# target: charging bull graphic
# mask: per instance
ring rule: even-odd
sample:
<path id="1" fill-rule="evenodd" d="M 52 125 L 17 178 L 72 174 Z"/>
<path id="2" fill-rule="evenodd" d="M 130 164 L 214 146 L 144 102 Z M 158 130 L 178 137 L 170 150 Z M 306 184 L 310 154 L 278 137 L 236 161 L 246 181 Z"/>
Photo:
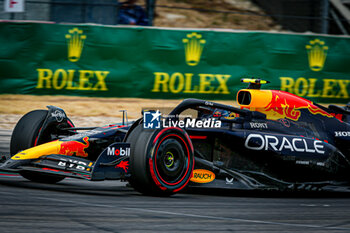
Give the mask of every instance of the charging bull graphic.
<path id="1" fill-rule="evenodd" d="M 88 140 L 89 140 L 89 137 L 85 137 L 83 138 L 84 144 L 83 142 L 75 141 L 70 141 L 64 142 L 60 145 L 60 149 L 58 154 L 61 154 L 70 156 L 74 156 L 87 157 L 89 153 L 85 152 L 85 149 L 89 147 L 90 144 Z"/>

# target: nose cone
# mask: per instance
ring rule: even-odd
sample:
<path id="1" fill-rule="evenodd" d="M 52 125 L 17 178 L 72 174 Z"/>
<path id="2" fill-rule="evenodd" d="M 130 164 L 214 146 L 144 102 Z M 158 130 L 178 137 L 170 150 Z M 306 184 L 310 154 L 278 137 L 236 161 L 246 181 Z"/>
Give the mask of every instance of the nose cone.
<path id="1" fill-rule="evenodd" d="M 62 142 L 57 140 L 55 141 L 54 141 L 39 145 L 22 151 L 18 153 L 11 157 L 12 160 L 21 160 L 36 159 L 41 157 L 41 156 L 53 154 L 58 154 L 59 150 L 60 150 Z"/>

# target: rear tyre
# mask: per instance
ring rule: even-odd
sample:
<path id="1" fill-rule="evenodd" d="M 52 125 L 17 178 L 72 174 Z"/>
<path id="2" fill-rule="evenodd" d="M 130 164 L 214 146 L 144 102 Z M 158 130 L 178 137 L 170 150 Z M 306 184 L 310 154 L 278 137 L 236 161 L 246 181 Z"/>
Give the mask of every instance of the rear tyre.
<path id="1" fill-rule="evenodd" d="M 12 156 L 20 151 L 27 149 L 40 144 L 54 140 L 51 136 L 52 131 L 57 127 L 54 125 L 49 125 L 45 128 L 41 128 L 44 122 L 48 113 L 48 110 L 34 110 L 24 115 L 19 121 L 15 127 L 12 134 L 10 146 L 10 152 Z M 35 182 L 46 183 L 56 183 L 64 179 L 64 177 L 60 176 L 37 172 L 21 171 L 20 173 L 23 177 L 27 179 Z M 40 132 L 42 136 L 38 138 Z"/>
<path id="2" fill-rule="evenodd" d="M 168 128 L 156 130 L 144 130 L 142 124 L 136 127 L 130 134 L 127 140 L 131 145 L 130 168 L 131 175 L 130 182 L 131 186 L 136 190 L 146 195 L 164 196 L 168 196 L 180 191 L 185 187 L 191 178 L 194 165 L 193 146 L 186 132 L 179 128 Z"/>

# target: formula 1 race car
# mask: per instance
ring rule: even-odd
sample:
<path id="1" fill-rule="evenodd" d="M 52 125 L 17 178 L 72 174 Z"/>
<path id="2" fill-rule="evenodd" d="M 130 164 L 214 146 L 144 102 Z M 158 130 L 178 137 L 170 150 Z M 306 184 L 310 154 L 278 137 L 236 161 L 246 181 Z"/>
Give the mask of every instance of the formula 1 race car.
<path id="1" fill-rule="evenodd" d="M 160 111 L 143 111 L 143 117 L 131 124 L 124 122 L 100 127 L 76 128 L 61 108 L 48 106 L 48 110 L 35 110 L 24 115 L 17 124 L 12 135 L 10 149 L 11 157 L 0 166 L 0 170 L 11 172 L 19 172 L 23 177 L 36 182 L 55 183 L 67 177 L 81 178 L 93 181 L 117 179 L 127 181 L 139 192 L 149 195 L 171 195 L 187 187 L 218 188 L 245 190 L 320 190 L 349 191 L 350 171 L 350 106 L 342 106 L 331 105 L 327 108 L 287 92 L 275 90 L 260 90 L 261 85 L 268 81 L 256 79 L 242 79 L 250 86 L 237 92 L 237 100 L 240 108 L 197 99 L 186 99 L 176 107 L 166 116 L 161 117 Z"/>

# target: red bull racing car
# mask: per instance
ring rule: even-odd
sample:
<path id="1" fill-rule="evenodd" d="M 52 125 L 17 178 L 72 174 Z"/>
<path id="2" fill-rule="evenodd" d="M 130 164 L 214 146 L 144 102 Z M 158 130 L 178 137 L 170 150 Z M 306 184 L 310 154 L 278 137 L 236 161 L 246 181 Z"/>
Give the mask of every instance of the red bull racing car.
<path id="1" fill-rule="evenodd" d="M 149 195 L 170 195 L 180 191 L 187 186 L 205 188 L 220 188 L 242 190 L 319 190 L 350 191 L 350 106 L 341 107 L 332 104 L 327 108 L 287 92 L 275 90 L 261 90 L 260 85 L 268 82 L 259 79 L 243 80 L 250 83 L 248 88 L 240 90 L 237 95 L 238 108 L 213 102 L 195 99 L 186 99 L 171 111 L 169 115 L 161 117 L 160 111 L 145 111 L 142 118 L 130 124 L 125 122 L 101 127 L 76 128 L 62 109 L 50 105 L 47 110 L 37 110 L 29 112 L 20 119 L 13 132 L 10 147 L 11 157 L 1 164 L 0 171 L 17 172 L 27 179 L 37 182 L 56 183 L 68 176 L 92 181 L 109 180 L 120 180 L 127 181 L 139 192 Z M 188 110 L 192 111 L 190 116 L 183 114 Z"/>

